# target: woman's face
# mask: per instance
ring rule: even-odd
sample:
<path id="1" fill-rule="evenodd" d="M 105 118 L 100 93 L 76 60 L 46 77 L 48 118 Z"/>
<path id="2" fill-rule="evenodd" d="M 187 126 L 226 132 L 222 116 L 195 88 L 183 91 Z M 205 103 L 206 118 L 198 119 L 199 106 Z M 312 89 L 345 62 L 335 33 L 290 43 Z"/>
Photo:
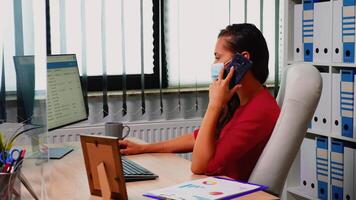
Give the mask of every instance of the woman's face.
<path id="1" fill-rule="evenodd" d="M 225 63 L 231 60 L 233 56 L 233 52 L 232 52 L 227 48 L 227 44 L 226 39 L 225 37 L 219 37 L 216 43 L 214 54 L 215 55 L 215 59 L 214 63 Z"/>

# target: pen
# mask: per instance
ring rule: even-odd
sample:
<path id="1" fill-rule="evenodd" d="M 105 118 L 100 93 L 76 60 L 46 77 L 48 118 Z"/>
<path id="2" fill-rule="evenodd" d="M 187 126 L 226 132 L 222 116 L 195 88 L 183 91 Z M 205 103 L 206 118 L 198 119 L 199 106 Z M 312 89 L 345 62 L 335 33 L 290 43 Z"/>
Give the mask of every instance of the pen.
<path id="1" fill-rule="evenodd" d="M 2 171 L 3 173 L 7 173 L 8 169 L 10 166 L 10 164 L 8 163 L 6 164 L 5 165 L 5 166 Z"/>
<path id="2" fill-rule="evenodd" d="M 25 157 L 26 149 L 24 149 L 21 151 L 20 158 L 23 159 Z"/>

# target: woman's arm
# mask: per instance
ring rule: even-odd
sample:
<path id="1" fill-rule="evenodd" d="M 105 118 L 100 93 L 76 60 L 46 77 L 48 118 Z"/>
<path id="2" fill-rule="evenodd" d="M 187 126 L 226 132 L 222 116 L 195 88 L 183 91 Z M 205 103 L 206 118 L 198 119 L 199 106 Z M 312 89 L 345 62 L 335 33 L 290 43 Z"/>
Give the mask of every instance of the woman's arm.
<path id="1" fill-rule="evenodd" d="M 213 156 L 215 151 L 215 143 L 216 127 L 217 121 L 221 111 L 221 108 L 214 106 L 208 105 L 208 107 L 203 120 L 197 136 L 193 151 L 192 158 L 191 171 L 196 174 L 201 174 L 205 173 L 207 165 L 209 161 Z"/>
<path id="2" fill-rule="evenodd" d="M 206 172 L 206 168 L 209 162 L 213 157 L 215 152 L 216 132 L 216 126 L 221 112 L 224 107 L 231 98 L 237 91 L 242 85 L 237 85 L 230 90 L 229 87 L 229 83 L 233 75 L 233 67 L 230 71 L 225 80 L 223 77 L 224 68 L 220 71 L 218 80 L 214 81 L 210 86 L 209 91 L 209 103 L 197 137 L 195 142 L 192 156 L 192 160 L 191 171 L 196 174 L 202 174 Z"/>
<path id="3" fill-rule="evenodd" d="M 133 142 L 129 140 L 120 140 L 119 143 L 121 149 L 120 150 L 121 154 L 128 155 L 140 154 L 145 153 L 177 153 L 192 152 L 195 140 L 195 139 L 193 134 L 186 134 L 176 138 L 156 143 L 148 144 L 138 144 Z"/>

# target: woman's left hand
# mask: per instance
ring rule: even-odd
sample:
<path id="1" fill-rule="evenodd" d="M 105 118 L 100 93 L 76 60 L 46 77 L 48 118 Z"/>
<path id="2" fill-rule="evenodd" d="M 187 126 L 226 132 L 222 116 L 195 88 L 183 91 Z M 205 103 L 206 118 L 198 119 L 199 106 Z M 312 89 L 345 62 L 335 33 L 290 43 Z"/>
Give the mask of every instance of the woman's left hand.
<path id="1" fill-rule="evenodd" d="M 213 81 L 210 86 L 209 89 L 209 105 L 207 106 L 211 106 L 220 109 L 221 111 L 231 98 L 242 86 L 241 84 L 238 84 L 231 89 L 229 89 L 229 84 L 234 74 L 234 69 L 235 68 L 231 67 L 229 72 L 225 79 L 223 77 L 224 72 L 224 68 L 221 69 L 219 73 L 218 79 Z"/>

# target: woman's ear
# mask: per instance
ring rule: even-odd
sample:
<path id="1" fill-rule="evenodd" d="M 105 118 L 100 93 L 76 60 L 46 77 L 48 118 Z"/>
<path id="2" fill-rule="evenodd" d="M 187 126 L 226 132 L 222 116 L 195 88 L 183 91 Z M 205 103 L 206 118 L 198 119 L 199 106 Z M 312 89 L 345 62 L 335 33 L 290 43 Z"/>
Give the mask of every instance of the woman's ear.
<path id="1" fill-rule="evenodd" d="M 243 51 L 241 54 L 241 55 L 250 60 L 250 53 L 247 51 Z"/>

